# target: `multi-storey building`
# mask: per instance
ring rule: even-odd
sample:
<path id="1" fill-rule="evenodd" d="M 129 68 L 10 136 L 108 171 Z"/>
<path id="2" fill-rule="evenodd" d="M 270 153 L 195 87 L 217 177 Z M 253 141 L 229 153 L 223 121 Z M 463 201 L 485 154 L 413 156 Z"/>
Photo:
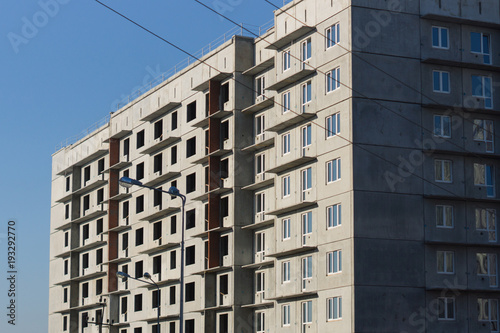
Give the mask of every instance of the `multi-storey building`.
<path id="1" fill-rule="evenodd" d="M 186 219 L 185 332 L 499 332 L 498 258 L 500 254 L 497 227 L 499 163 L 495 127 L 500 126 L 500 95 L 495 89 L 500 81 L 500 3 L 496 0 L 402 0 L 386 1 L 294 0 L 275 12 L 275 26 L 257 38 L 237 36 L 111 115 L 108 123 L 79 141 L 56 152 L 53 156 L 49 332 L 97 332 L 99 327 L 83 319 L 113 324 L 102 329 L 122 333 L 155 332 L 158 302 L 162 333 L 179 331 L 179 303 L 181 200 L 142 187 L 120 188 L 117 180 L 124 175 L 164 190 L 174 185 L 187 196 Z M 138 278 L 149 272 L 161 291 L 135 280 L 119 281 L 115 275 L 119 270 Z"/>

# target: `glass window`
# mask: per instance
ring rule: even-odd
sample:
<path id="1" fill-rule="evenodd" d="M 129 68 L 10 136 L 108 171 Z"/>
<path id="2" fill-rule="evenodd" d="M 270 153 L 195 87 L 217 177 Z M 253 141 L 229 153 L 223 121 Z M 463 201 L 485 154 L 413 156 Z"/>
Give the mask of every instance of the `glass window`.
<path id="1" fill-rule="evenodd" d="M 290 326 L 290 304 L 286 304 L 282 306 L 282 325 L 283 327 Z"/>
<path id="2" fill-rule="evenodd" d="M 340 158 L 327 162 L 326 168 L 327 166 L 327 183 L 330 183 L 338 180 L 341 179 L 341 162 Z"/>
<path id="3" fill-rule="evenodd" d="M 312 96 L 312 88 L 311 81 L 309 81 L 302 85 L 301 99 L 302 103 L 302 113 L 306 112 L 307 104 L 309 104 L 311 102 Z"/>
<path id="4" fill-rule="evenodd" d="M 282 263 L 282 283 L 285 283 L 290 282 L 290 261 L 286 261 Z"/>
<path id="5" fill-rule="evenodd" d="M 302 289 L 306 289 L 308 283 L 311 278 L 312 280 L 312 256 L 310 256 L 302 258 Z"/>
<path id="6" fill-rule="evenodd" d="M 326 73 L 326 92 L 328 93 L 340 88 L 340 67 L 338 67 Z"/>
<path id="7" fill-rule="evenodd" d="M 448 160 L 435 160 L 435 181 L 438 182 L 442 182 L 451 183 L 452 181 L 452 162 Z"/>
<path id="8" fill-rule="evenodd" d="M 435 48 L 448 49 L 449 47 L 448 43 L 449 39 L 449 32 L 448 28 L 440 27 L 432 27 L 432 44 L 433 48 Z"/>
<path id="9" fill-rule="evenodd" d="M 341 204 L 337 204 L 332 206 L 327 207 L 327 228 L 331 228 L 342 225 L 341 224 Z"/>
<path id="10" fill-rule="evenodd" d="M 496 209 L 485 209 L 475 208 L 475 214 L 476 230 L 479 231 L 486 232 L 488 235 L 488 240 L 491 242 L 496 242 L 497 238 L 496 217 Z"/>
<path id="11" fill-rule="evenodd" d="M 342 317 L 342 297 L 335 297 L 327 299 L 327 321 L 339 319 L 343 318 Z"/>
<path id="12" fill-rule="evenodd" d="M 442 228 L 453 228 L 454 224 L 453 219 L 453 206 L 441 205 L 436 205 L 436 226 Z"/>
<path id="13" fill-rule="evenodd" d="M 337 273 L 342 271 L 342 251 L 340 250 L 339 250 L 327 253 L 327 274 L 332 274 Z"/>
<path id="14" fill-rule="evenodd" d="M 441 297 L 439 298 L 438 299 L 438 319 L 441 320 L 454 320 L 455 318 L 455 300 L 454 298 L 446 297 Z"/>
<path id="15" fill-rule="evenodd" d="M 493 109 L 492 90 L 492 81 L 491 77 L 483 76 L 472 75 L 472 96 L 478 97 L 484 99 L 484 107 L 487 109 Z"/>
<path id="16" fill-rule="evenodd" d="M 479 186 L 485 186 L 487 191 L 487 197 L 495 197 L 494 178 L 493 166 L 482 164 L 474 163 L 474 185 Z"/>
<path id="17" fill-rule="evenodd" d="M 445 93 L 449 93 L 450 91 L 450 77 L 449 72 L 441 71 L 433 71 L 433 91 L 436 92 Z"/>
<path id="18" fill-rule="evenodd" d="M 495 287 L 498 285 L 497 280 L 497 255 L 490 253 L 476 253 L 477 265 L 477 276 L 484 276 L 488 278 L 490 287 Z"/>
<path id="19" fill-rule="evenodd" d="M 334 136 L 340 133 L 340 113 L 337 113 L 326 118 L 326 137 L 329 138 Z"/>
<path id="20" fill-rule="evenodd" d="M 330 27 L 326 29 L 325 33 L 326 39 L 326 47 L 327 49 L 334 46 L 338 43 L 340 42 L 340 25 L 341 24 L 338 23 L 334 24 Z"/>
<path id="21" fill-rule="evenodd" d="M 494 135 L 494 124 L 492 120 L 474 119 L 473 132 L 473 139 L 476 141 L 485 142 L 485 146 L 486 152 L 493 153 L 494 151 L 494 141 L 493 143 Z"/>
<path id="22" fill-rule="evenodd" d="M 288 91 L 282 94 L 282 112 L 283 114 L 291 110 L 291 102 L 290 91 Z"/>
<path id="23" fill-rule="evenodd" d="M 491 58 L 490 35 L 482 33 L 475 32 L 471 32 L 471 53 L 477 53 L 483 55 L 483 64 L 491 64 Z"/>
<path id="24" fill-rule="evenodd" d="M 302 42 L 301 45 L 301 59 L 303 63 L 302 68 L 304 69 L 306 68 L 306 64 L 305 62 L 311 58 L 312 53 L 311 38 L 306 39 L 308 40 Z"/>
<path id="25" fill-rule="evenodd" d="M 282 178 L 282 189 L 283 197 L 287 197 L 290 196 L 291 189 L 290 184 L 290 175 L 288 175 L 283 177 Z"/>
<path id="26" fill-rule="evenodd" d="M 290 153 L 290 142 L 291 144 L 290 137 L 290 133 L 287 133 L 282 135 L 282 149 L 283 155 Z"/>
<path id="27" fill-rule="evenodd" d="M 291 235 L 290 226 L 291 228 L 291 219 L 289 218 L 287 218 L 282 220 L 282 232 L 283 230 L 282 239 L 285 240 L 290 239 Z"/>
<path id="28" fill-rule="evenodd" d="M 282 53 L 283 68 L 283 72 L 288 71 L 286 70 L 290 69 L 290 50 L 287 50 Z"/>
<path id="29" fill-rule="evenodd" d="M 454 272 L 454 252 L 452 251 L 437 251 L 437 272 L 441 274 L 453 274 Z"/>
<path id="30" fill-rule="evenodd" d="M 498 303 L 499 303 L 498 299 L 488 299 L 478 298 L 478 322 L 489 322 L 489 329 L 493 332 L 499 332 L 499 310 Z"/>
<path id="31" fill-rule="evenodd" d="M 451 136 L 451 118 L 450 116 L 438 115 L 434 115 L 434 135 L 439 137 L 443 137 L 450 138 Z"/>

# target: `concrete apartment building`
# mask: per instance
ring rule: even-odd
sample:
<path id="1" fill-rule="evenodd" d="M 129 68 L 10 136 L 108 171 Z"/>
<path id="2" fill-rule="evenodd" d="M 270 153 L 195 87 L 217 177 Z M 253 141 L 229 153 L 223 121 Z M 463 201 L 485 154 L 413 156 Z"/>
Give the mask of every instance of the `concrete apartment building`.
<path id="1" fill-rule="evenodd" d="M 500 125 L 500 6 L 498 0 L 294 0 L 275 12 L 275 26 L 255 39 L 238 35 L 111 115 L 107 123 L 84 138 L 53 154 L 49 332 L 99 332 L 99 327 L 83 320 L 88 315 L 92 323 L 100 319 L 113 325 L 102 330 L 115 333 L 146 333 L 155 332 L 158 299 L 162 333 L 179 332 L 179 303 L 181 200 L 136 186 L 126 190 L 117 181 L 124 175 L 165 190 L 174 185 L 187 196 L 186 217 L 185 332 L 371 332 L 499 332 L 498 239 L 496 212 L 500 207 L 498 180 L 500 167 L 496 130 Z M 160 296 L 155 288 L 131 279 L 124 282 L 115 277 L 118 270 L 139 278 L 148 271 L 160 287 Z"/>

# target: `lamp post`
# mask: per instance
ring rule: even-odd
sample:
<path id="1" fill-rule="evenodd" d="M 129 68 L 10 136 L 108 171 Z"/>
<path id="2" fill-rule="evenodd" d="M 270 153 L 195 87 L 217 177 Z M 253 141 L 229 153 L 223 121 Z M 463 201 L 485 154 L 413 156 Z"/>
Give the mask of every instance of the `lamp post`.
<path id="1" fill-rule="evenodd" d="M 126 273 L 122 272 L 117 272 L 116 275 L 123 280 L 128 279 L 126 278 L 131 278 L 138 281 L 151 285 L 155 286 L 157 289 L 158 294 L 157 303 L 157 333 L 160 333 L 160 309 L 161 311 L 160 304 L 160 291 L 159 287 L 155 281 L 153 281 L 150 274 L 146 272 L 144 273 L 143 277 L 150 280 L 152 282 L 142 280 L 137 278 L 135 278 Z"/>
<path id="2" fill-rule="evenodd" d="M 140 181 L 126 177 L 122 177 L 119 181 L 120 185 L 129 188 L 135 185 L 168 194 L 175 197 L 180 197 L 182 201 L 182 205 L 181 242 L 181 261 L 180 284 L 180 328 L 179 332 L 182 333 L 184 332 L 184 283 L 185 253 L 185 246 L 184 242 L 185 238 L 185 210 L 186 196 L 180 193 L 178 189 L 174 186 L 170 187 L 168 191 L 166 191 L 156 188 L 144 185 Z"/>

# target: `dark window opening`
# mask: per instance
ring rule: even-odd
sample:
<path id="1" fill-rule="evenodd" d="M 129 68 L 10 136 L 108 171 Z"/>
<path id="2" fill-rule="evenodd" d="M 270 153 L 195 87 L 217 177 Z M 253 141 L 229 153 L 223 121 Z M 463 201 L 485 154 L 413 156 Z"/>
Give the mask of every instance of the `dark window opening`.
<path id="1" fill-rule="evenodd" d="M 225 159 L 221 161 L 221 178 L 223 179 L 227 179 L 229 175 L 229 159 Z"/>
<path id="2" fill-rule="evenodd" d="M 205 192 L 208 192 L 209 190 L 209 167 L 207 167 L 209 166 L 205 167 Z"/>
<path id="3" fill-rule="evenodd" d="M 104 171 L 105 167 L 105 159 L 103 158 L 98 161 L 98 174 L 100 174 Z"/>
<path id="4" fill-rule="evenodd" d="M 66 260 L 64 262 L 64 275 L 67 275 L 68 274 L 68 270 L 69 262 L 70 261 Z"/>
<path id="5" fill-rule="evenodd" d="M 176 288 L 175 286 L 171 286 L 169 289 L 169 304 L 172 305 L 176 303 Z"/>
<path id="6" fill-rule="evenodd" d="M 136 136 L 137 143 L 136 148 L 138 149 L 144 146 L 145 142 L 145 131 L 143 130 L 139 132 L 138 132 Z"/>
<path id="7" fill-rule="evenodd" d="M 219 333 L 228 333 L 228 314 L 221 314 L 219 318 L 219 327 L 220 325 Z"/>
<path id="8" fill-rule="evenodd" d="M 229 139 L 229 120 L 226 121 L 222 122 L 221 123 L 220 127 L 221 135 L 221 142 L 225 142 L 224 141 Z"/>
<path id="9" fill-rule="evenodd" d="M 221 198 L 221 202 L 220 205 L 221 209 L 220 213 L 222 218 L 223 218 L 229 215 L 229 197 L 226 196 L 226 197 Z"/>
<path id="10" fill-rule="evenodd" d="M 208 155 L 209 153 L 209 130 L 206 130 L 205 133 L 205 155 Z"/>
<path id="11" fill-rule="evenodd" d="M 228 250 L 229 237 L 227 235 L 220 238 L 220 246 L 221 256 L 225 256 L 228 255 L 229 251 Z"/>
<path id="12" fill-rule="evenodd" d="M 70 246 L 69 245 L 69 232 L 65 232 L 64 237 L 64 247 Z"/>
<path id="13" fill-rule="evenodd" d="M 83 199 L 83 207 L 84 211 L 88 210 L 90 207 L 90 195 L 86 195 Z"/>
<path id="14" fill-rule="evenodd" d="M 122 297 L 121 300 L 121 314 L 123 314 L 127 313 L 128 304 L 127 299 L 128 301 L 127 297 Z"/>
<path id="15" fill-rule="evenodd" d="M 142 294 L 136 294 L 134 298 L 134 310 L 135 312 L 142 311 Z"/>
<path id="16" fill-rule="evenodd" d="M 102 263 L 103 261 L 103 249 L 98 249 L 96 252 L 96 265 L 98 265 Z"/>
<path id="17" fill-rule="evenodd" d="M 90 177 L 91 173 L 91 168 L 92 167 L 88 166 L 84 169 L 84 183 L 85 183 L 90 180 L 91 176 Z"/>
<path id="18" fill-rule="evenodd" d="M 103 231 L 103 219 L 101 218 L 96 221 L 96 234 L 98 235 L 102 233 Z"/>
<path id="19" fill-rule="evenodd" d="M 64 288 L 63 293 L 63 303 L 67 303 L 68 301 L 68 288 Z"/>
<path id="20" fill-rule="evenodd" d="M 195 216 L 196 211 L 197 210 L 193 209 L 186 212 L 186 229 L 190 229 L 195 227 Z"/>
<path id="21" fill-rule="evenodd" d="M 66 177 L 66 192 L 70 191 L 71 185 L 70 187 L 71 183 L 71 179 L 70 177 Z"/>
<path id="22" fill-rule="evenodd" d="M 224 83 L 226 84 L 221 85 L 221 91 L 220 89 L 221 97 L 221 102 L 224 103 L 228 102 L 229 100 L 229 83 Z"/>
<path id="23" fill-rule="evenodd" d="M 191 265 L 195 263 L 195 245 L 186 248 L 186 265 Z"/>
<path id="24" fill-rule="evenodd" d="M 144 196 L 142 195 L 136 198 L 136 213 L 140 213 L 144 211 Z"/>
<path id="25" fill-rule="evenodd" d="M 196 117 L 196 101 L 193 102 L 187 105 L 187 122 L 189 122 L 195 119 Z"/>
<path id="26" fill-rule="evenodd" d="M 162 192 L 158 191 L 153 191 L 153 203 L 154 207 L 161 206 L 162 202 Z M 157 189 L 161 190 L 161 187 Z"/>
<path id="27" fill-rule="evenodd" d="M 171 165 L 175 165 L 177 162 L 177 146 L 173 146 L 171 149 Z"/>
<path id="28" fill-rule="evenodd" d="M 210 99 L 209 98 L 209 94 L 208 92 L 205 96 L 205 116 L 208 117 L 209 113 L 209 103 Z"/>
<path id="29" fill-rule="evenodd" d="M 130 139 L 128 138 L 124 140 L 123 147 L 123 154 L 124 156 L 128 156 L 129 155 L 130 147 Z"/>
<path id="30" fill-rule="evenodd" d="M 87 282 L 82 284 L 82 297 L 85 298 L 89 297 L 89 283 Z"/>
<path id="31" fill-rule="evenodd" d="M 196 188 L 196 173 L 194 173 L 187 176 L 186 177 L 186 194 L 193 192 Z"/>
<path id="32" fill-rule="evenodd" d="M 152 308 L 157 308 L 159 305 L 161 301 L 161 295 L 158 290 L 153 290 L 152 293 Z"/>
<path id="33" fill-rule="evenodd" d="M 171 217 L 170 226 L 170 234 L 172 235 L 176 233 L 177 221 L 177 215 L 176 217 L 175 215 Z"/>
<path id="34" fill-rule="evenodd" d="M 143 273 L 143 261 L 139 261 L 135 263 L 135 278 L 142 278 L 144 274 Z"/>
<path id="35" fill-rule="evenodd" d="M 186 141 L 186 158 L 188 158 L 196 154 L 196 137 L 193 137 Z"/>
<path id="36" fill-rule="evenodd" d="M 185 321 L 185 333 L 195 333 L 195 321 L 194 319 L 190 319 Z"/>
<path id="37" fill-rule="evenodd" d="M 189 283 L 188 282 L 185 286 L 185 296 L 186 302 L 194 301 L 195 299 L 195 283 L 193 282 Z"/>
<path id="38" fill-rule="evenodd" d="M 104 188 L 102 188 L 97 191 L 97 202 L 98 206 L 100 204 L 104 201 Z"/>
<path id="39" fill-rule="evenodd" d="M 175 333 L 175 329 L 176 325 L 175 327 L 175 322 L 170 322 L 169 327 L 169 333 Z"/>
<path id="40" fill-rule="evenodd" d="M 85 224 L 87 225 L 83 225 L 82 230 L 82 234 L 83 240 L 87 240 L 89 237 L 89 224 Z"/>
<path id="41" fill-rule="evenodd" d="M 87 269 L 89 266 L 89 254 L 87 253 L 85 254 L 83 254 L 82 259 L 82 265 L 83 269 Z"/>
<path id="42" fill-rule="evenodd" d="M 139 180 L 143 179 L 144 177 L 144 161 L 136 166 L 136 179 Z"/>
<path id="43" fill-rule="evenodd" d="M 70 205 L 68 204 L 66 205 L 65 206 L 65 219 L 68 219 L 70 216 Z"/>
<path id="44" fill-rule="evenodd" d="M 162 155 L 161 153 L 155 156 L 154 157 L 154 173 L 160 172 L 160 176 L 161 175 L 162 169 Z"/>
<path id="45" fill-rule="evenodd" d="M 122 216 L 123 218 L 127 218 L 129 215 L 129 201 L 127 201 L 123 203 L 122 210 Z"/>
<path id="46" fill-rule="evenodd" d="M 162 223 L 161 221 L 153 224 L 153 240 L 157 240 L 157 239 L 161 238 L 162 230 Z"/>
<path id="47" fill-rule="evenodd" d="M 142 328 L 140 327 L 136 327 L 138 328 L 134 328 L 134 333 L 142 333 Z M 142 305 L 141 306 L 142 308 Z"/>
<path id="48" fill-rule="evenodd" d="M 89 313 L 85 312 L 83 313 L 82 314 L 82 328 L 84 328 L 88 327 L 88 314 Z"/>
<path id="49" fill-rule="evenodd" d="M 136 240 L 135 245 L 138 246 L 142 245 L 143 244 L 144 232 L 144 228 L 140 228 L 136 230 Z"/>
<path id="50" fill-rule="evenodd" d="M 177 111 L 176 111 L 172 113 L 171 124 L 171 130 L 173 130 L 177 129 Z"/>
<path id="51" fill-rule="evenodd" d="M 170 252 L 170 268 L 171 270 L 176 268 L 176 252 L 175 250 Z"/>
<path id="52" fill-rule="evenodd" d="M 128 247 L 128 233 L 126 233 L 122 235 L 122 250 L 126 250 Z"/>
<path id="53" fill-rule="evenodd" d="M 160 139 L 161 142 L 163 131 L 163 120 L 158 120 L 154 125 L 154 139 Z"/>
<path id="54" fill-rule="evenodd" d="M 64 316 L 63 319 L 63 331 L 67 331 L 67 321 L 68 317 L 66 316 Z"/>
<path id="55" fill-rule="evenodd" d="M 153 274 L 156 274 L 161 273 L 161 263 L 162 263 L 161 259 L 161 255 L 160 255 L 153 258 Z"/>
<path id="56" fill-rule="evenodd" d="M 101 295 L 102 293 L 103 284 L 103 280 L 102 279 L 98 279 L 96 282 L 96 295 Z"/>

